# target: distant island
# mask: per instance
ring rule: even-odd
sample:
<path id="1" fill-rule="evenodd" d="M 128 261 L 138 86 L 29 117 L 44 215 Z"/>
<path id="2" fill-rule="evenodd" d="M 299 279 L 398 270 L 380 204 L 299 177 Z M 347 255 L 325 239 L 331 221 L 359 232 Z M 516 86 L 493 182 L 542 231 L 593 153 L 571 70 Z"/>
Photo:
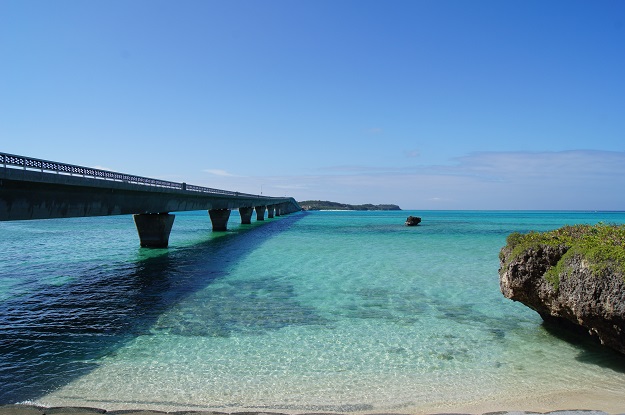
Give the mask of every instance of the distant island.
<path id="1" fill-rule="evenodd" d="M 307 211 L 314 210 L 352 210 L 363 211 L 402 210 L 398 205 L 390 204 L 384 204 L 376 205 L 370 204 L 354 205 L 335 202 L 327 201 L 314 201 L 310 200 L 308 201 L 301 201 L 297 203 L 302 207 L 302 209 Z"/>

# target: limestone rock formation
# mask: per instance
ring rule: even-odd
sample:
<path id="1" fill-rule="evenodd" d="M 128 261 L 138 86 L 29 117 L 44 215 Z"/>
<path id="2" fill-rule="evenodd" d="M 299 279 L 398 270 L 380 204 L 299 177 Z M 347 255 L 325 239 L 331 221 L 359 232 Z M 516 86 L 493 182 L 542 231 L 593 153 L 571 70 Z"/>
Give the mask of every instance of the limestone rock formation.
<path id="1" fill-rule="evenodd" d="M 407 226 L 414 226 L 418 225 L 421 221 L 421 217 L 409 216 L 406 221 L 405 224 Z"/>
<path id="2" fill-rule="evenodd" d="M 517 233 L 515 238 L 508 238 L 508 244 L 502 248 L 500 255 L 500 288 L 505 297 L 522 303 L 538 312 L 544 320 L 564 326 L 582 328 L 591 335 L 597 336 L 601 343 L 625 354 L 625 277 L 618 261 L 598 253 L 597 246 L 586 242 L 582 243 L 581 248 L 576 237 L 559 237 L 549 240 L 537 238 L 523 238 Z M 620 255 L 619 250 L 625 250 L 622 240 L 612 241 L 606 238 L 610 245 L 608 252 Z"/>

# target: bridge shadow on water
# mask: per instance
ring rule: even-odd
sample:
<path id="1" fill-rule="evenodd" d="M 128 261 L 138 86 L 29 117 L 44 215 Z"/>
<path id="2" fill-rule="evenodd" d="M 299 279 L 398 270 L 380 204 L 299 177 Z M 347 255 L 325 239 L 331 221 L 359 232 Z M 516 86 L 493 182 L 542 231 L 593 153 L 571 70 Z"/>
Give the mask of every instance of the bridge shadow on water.
<path id="1" fill-rule="evenodd" d="M 26 294 L 9 299 L 0 304 L 0 404 L 4 404 L 36 400 L 86 374 L 97 367 L 97 359 L 112 353 L 137 336 L 148 333 L 162 315 L 183 299 L 207 287 L 218 278 L 227 274 L 230 267 L 256 249 L 267 249 L 266 255 L 272 255 L 271 247 L 261 244 L 290 227 L 307 214 L 303 212 L 242 226 L 237 230 L 213 236 L 190 247 L 176 248 L 141 255 L 139 260 L 119 265 L 98 264 L 90 268 L 72 282 L 47 289 L 43 292 Z"/>

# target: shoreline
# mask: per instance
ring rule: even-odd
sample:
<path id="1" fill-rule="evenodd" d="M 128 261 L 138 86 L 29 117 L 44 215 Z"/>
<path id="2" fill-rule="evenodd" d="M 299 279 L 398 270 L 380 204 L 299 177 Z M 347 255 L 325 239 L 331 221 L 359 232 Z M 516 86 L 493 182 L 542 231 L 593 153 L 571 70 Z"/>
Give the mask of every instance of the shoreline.
<path id="1" fill-rule="evenodd" d="M 542 414 L 563 412 L 567 415 L 593 415 L 591 411 L 602 415 L 625 415 L 625 403 L 621 390 L 589 386 L 582 389 L 545 391 L 541 393 L 521 393 L 506 396 L 489 394 L 475 395 L 468 399 L 445 399 L 420 401 L 416 400 L 392 403 L 388 401 L 386 405 L 350 402 L 340 403 L 320 402 L 316 404 L 295 404 L 266 403 L 256 406 L 252 403 L 248 405 L 233 402 L 228 405 L 197 401 L 182 402 L 170 401 L 104 400 L 72 398 L 67 395 L 63 397 L 44 396 L 36 400 L 20 402 L 18 405 L 37 408 L 95 408 L 102 413 L 141 413 L 146 411 L 155 413 L 198 414 L 229 414 L 320 415 L 422 415 L 445 414 L 463 415 Z M 42 415 L 38 411 L 22 415 Z M 14 415 L 4 413 L 0 404 L 0 415 Z"/>
<path id="2" fill-rule="evenodd" d="M 349 409 L 347 404 L 343 410 L 336 407 L 324 406 L 291 408 L 262 406 L 256 407 L 214 407 L 203 405 L 173 403 L 123 402 L 102 402 L 78 400 L 74 402 L 43 402 L 31 401 L 9 405 L 0 405 L 0 415 L 87 415 L 92 414 L 137 415 L 165 414 L 188 415 L 325 415 L 440 415 L 444 414 L 463 415 L 535 415 L 545 414 L 564 415 L 625 415 L 625 404 L 620 393 L 605 390 L 589 390 L 565 393 L 557 392 L 499 400 L 483 399 L 470 402 L 429 403 L 404 405 L 395 407 L 358 409 L 354 406 Z"/>
<path id="3" fill-rule="evenodd" d="M 223 405 L 191 400 L 187 402 L 136 400 L 105 400 L 72 398 L 68 396 L 61 398 L 48 396 L 13 404 L 0 404 L 0 415 L 90 415 L 98 413 L 120 415 L 152 415 L 165 414 L 188 415 L 435 415 L 541 415 L 545 414 L 560 415 L 625 415 L 625 402 L 621 391 L 604 387 L 590 386 L 582 389 L 546 391 L 542 393 L 519 393 L 513 396 L 474 395 L 471 399 L 456 400 L 447 398 L 431 401 L 415 401 L 383 405 L 374 405 L 363 403 L 346 402 L 342 404 L 323 402 L 318 404 L 286 405 L 277 403 L 254 405 L 243 405 L 234 403 Z"/>
<path id="4" fill-rule="evenodd" d="M 28 404 L 10 404 L 8 405 L 0 405 L 0 415 L 91 415 L 98 414 L 121 415 L 158 415 L 162 414 L 191 415 L 291 415 L 291 413 L 262 410 L 254 410 L 227 412 L 208 410 L 187 410 L 165 411 L 150 409 L 123 409 L 107 410 L 95 407 L 81 406 L 68 406 L 46 407 Z M 601 410 L 587 409 L 563 409 L 543 412 L 523 410 L 510 410 L 483 412 L 438 412 L 422 413 L 426 415 L 543 415 L 549 414 L 554 415 L 624 415 L 620 413 L 614 412 L 609 413 Z M 295 412 L 299 415 L 346 415 L 349 413 L 325 412 Z M 377 412 L 372 412 L 371 415 L 414 415 L 414 412 L 397 413 Z"/>

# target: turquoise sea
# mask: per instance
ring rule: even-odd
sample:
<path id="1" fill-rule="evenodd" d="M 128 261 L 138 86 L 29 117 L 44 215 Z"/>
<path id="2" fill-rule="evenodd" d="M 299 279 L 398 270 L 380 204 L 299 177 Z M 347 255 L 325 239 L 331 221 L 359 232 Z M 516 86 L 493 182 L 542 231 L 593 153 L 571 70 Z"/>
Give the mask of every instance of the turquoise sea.
<path id="1" fill-rule="evenodd" d="M 278 412 L 437 412 L 495 402 L 549 403 L 552 396 L 571 397 L 570 406 L 580 409 L 575 397 L 597 400 L 596 410 L 605 395 L 625 401 L 625 359 L 590 342 L 576 340 L 544 326 L 536 312 L 502 297 L 498 282 L 499 252 L 509 232 L 553 229 L 569 223 L 625 223 L 624 212 L 478 211 L 411 211 L 365 212 L 302 212 L 241 226 L 234 211 L 227 232 L 212 233 L 207 212 L 177 213 L 168 249 L 141 249 L 131 216 L 0 222 L 0 404 L 26 402 L 52 406 L 64 405 L 106 408 L 205 409 L 222 411 L 259 410 Z M 420 227 L 403 226 L 408 214 L 423 217 Z"/>

